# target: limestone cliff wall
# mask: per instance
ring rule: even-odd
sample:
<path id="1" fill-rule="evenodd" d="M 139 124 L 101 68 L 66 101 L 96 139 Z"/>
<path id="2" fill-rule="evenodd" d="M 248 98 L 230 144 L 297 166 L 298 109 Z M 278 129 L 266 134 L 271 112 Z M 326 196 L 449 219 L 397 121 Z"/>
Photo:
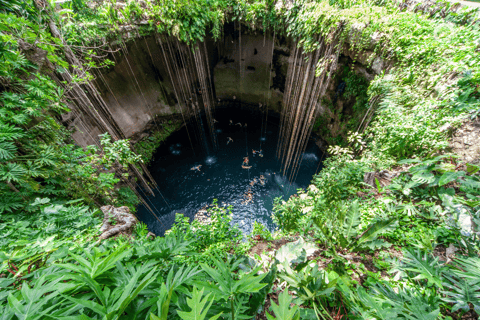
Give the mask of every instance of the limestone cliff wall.
<path id="1" fill-rule="evenodd" d="M 120 49 L 109 58 L 116 64 L 94 73 L 96 78 L 94 83 L 112 112 L 113 116 L 128 138 L 141 130 L 156 116 L 178 114 L 183 110 L 176 99 L 170 76 L 166 67 L 163 52 L 153 36 L 138 37 L 126 42 L 126 49 Z M 238 32 L 229 32 L 227 24 L 224 38 L 216 42 L 211 39 L 207 40 L 207 49 L 216 102 L 236 99 L 253 106 L 268 103 L 269 108 L 279 111 L 283 97 L 282 78 L 284 82 L 288 66 L 289 44 L 283 39 L 276 38 L 273 50 L 273 33 L 264 37 L 262 33 L 242 33 L 242 44 L 240 57 Z M 77 125 L 74 135 L 76 140 L 90 145 L 93 141 L 81 126 Z M 92 129 L 89 135 L 98 135 L 100 131 Z M 271 73 L 272 53 L 274 62 Z"/>
<path id="2" fill-rule="evenodd" d="M 243 27 L 240 35 L 239 26 L 232 23 L 225 24 L 223 36 L 220 40 L 206 39 L 206 45 L 208 56 L 208 63 L 212 79 L 215 102 L 221 104 L 225 101 L 234 100 L 256 107 L 259 103 L 268 104 L 268 109 L 281 112 L 285 81 L 294 42 L 269 32 L 265 35 L 260 30 L 254 31 Z M 128 138 L 141 131 L 156 116 L 184 113 L 175 96 L 174 90 L 161 47 L 157 42 L 154 35 L 140 36 L 131 29 L 127 34 L 126 48 L 118 47 L 117 51 L 109 57 L 116 65 L 95 72 L 95 84 L 109 108 L 114 118 Z M 342 54 L 346 56 L 356 57 L 357 62 L 366 66 L 357 68 L 369 81 L 385 67 L 382 60 L 373 56 L 372 48 L 357 56 L 354 52 L 346 41 Z M 92 137 L 101 133 L 94 128 L 84 129 L 77 123 L 74 138 L 84 145 L 93 143 Z M 356 35 L 353 31 L 349 42 L 355 42 Z M 372 38 L 371 47 L 373 47 L 379 34 Z M 175 41 L 171 37 L 169 41 Z"/>

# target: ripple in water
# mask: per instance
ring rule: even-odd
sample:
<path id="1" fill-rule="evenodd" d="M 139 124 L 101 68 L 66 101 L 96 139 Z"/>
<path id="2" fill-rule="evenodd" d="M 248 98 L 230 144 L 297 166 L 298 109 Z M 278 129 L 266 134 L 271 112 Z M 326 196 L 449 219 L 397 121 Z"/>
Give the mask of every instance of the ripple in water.
<path id="1" fill-rule="evenodd" d="M 205 163 L 208 165 L 211 165 L 216 163 L 217 162 L 217 158 L 213 156 L 209 156 L 205 159 Z"/>

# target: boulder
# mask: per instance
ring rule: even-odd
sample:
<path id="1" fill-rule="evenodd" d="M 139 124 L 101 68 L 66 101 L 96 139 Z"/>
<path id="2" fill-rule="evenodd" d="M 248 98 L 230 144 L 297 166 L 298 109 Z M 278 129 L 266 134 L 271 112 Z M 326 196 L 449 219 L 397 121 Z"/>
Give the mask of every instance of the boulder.
<path id="1" fill-rule="evenodd" d="M 124 206 L 117 208 L 111 205 L 107 205 L 100 208 L 104 215 L 103 224 L 100 230 L 102 233 L 99 238 L 101 240 L 110 238 L 110 237 L 122 234 L 129 236 L 132 232 L 134 227 L 138 221 L 135 216 L 131 214 L 128 207 Z"/>
<path id="2" fill-rule="evenodd" d="M 374 188 L 378 188 L 377 187 L 376 181 L 377 179 L 381 187 L 384 187 L 389 185 L 392 179 L 396 177 L 398 175 L 397 174 L 389 172 L 388 170 L 381 170 L 383 171 L 372 172 L 368 172 L 364 174 L 364 182 Z"/>

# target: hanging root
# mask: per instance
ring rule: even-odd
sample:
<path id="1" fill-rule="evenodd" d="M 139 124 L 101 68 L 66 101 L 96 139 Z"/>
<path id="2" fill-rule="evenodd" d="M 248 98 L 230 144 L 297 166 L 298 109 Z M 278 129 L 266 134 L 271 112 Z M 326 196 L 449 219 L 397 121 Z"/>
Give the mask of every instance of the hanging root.
<path id="1" fill-rule="evenodd" d="M 130 212 L 128 207 L 124 206 L 117 208 L 111 205 L 107 205 L 100 208 L 104 214 L 103 224 L 100 230 L 102 233 L 99 238 L 99 240 L 107 239 L 111 237 L 120 233 L 127 234 L 131 234 L 133 228 L 137 222 L 136 217 L 132 214 Z"/>

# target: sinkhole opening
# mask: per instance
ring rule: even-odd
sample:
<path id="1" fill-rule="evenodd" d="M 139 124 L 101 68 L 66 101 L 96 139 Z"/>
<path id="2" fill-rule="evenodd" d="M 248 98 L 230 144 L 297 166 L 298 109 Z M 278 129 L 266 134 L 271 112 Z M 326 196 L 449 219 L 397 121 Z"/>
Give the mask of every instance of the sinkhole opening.
<path id="1" fill-rule="evenodd" d="M 161 235 L 173 225 L 177 212 L 193 220 L 198 211 L 210 205 L 216 198 L 221 206 L 231 206 L 232 223 L 237 224 L 244 234 L 249 234 L 252 230 L 254 221 L 261 223 L 272 231 L 276 228 L 271 217 L 275 197 L 280 197 L 285 200 L 296 193 L 299 188 L 307 188 L 313 175 L 321 169 L 322 152 L 316 144 L 315 137 L 311 137 L 298 168 L 298 174 L 290 180 L 280 172 L 281 162 L 276 156 L 280 119 L 278 114 L 270 114 L 267 118 L 261 111 L 241 106 L 231 102 L 215 110 L 215 140 L 210 136 L 205 115 L 190 120 L 187 125 L 170 135 L 155 153 L 154 159 L 148 168 L 159 187 L 154 196 L 145 195 L 146 202 L 153 210 L 157 216 L 158 220 L 142 204 L 138 208 L 138 216 L 156 235 Z M 248 164 L 244 159 L 248 156 Z"/>

